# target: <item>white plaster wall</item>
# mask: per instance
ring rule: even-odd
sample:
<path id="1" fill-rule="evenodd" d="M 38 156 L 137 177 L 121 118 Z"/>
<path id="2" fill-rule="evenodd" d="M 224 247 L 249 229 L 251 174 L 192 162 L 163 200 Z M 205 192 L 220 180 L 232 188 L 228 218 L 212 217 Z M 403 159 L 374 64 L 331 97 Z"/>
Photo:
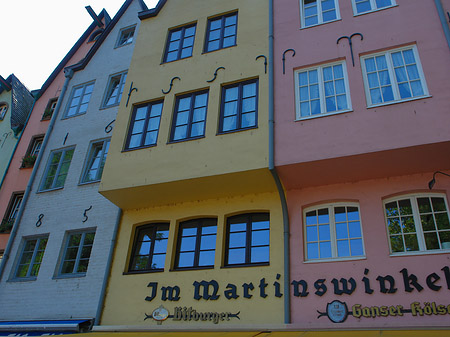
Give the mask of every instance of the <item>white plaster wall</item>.
<path id="1" fill-rule="evenodd" d="M 135 38 L 139 24 L 137 13 L 142 10 L 137 0 L 134 0 L 84 70 L 75 73 L 71 80 L 41 163 L 12 248 L 11 254 L 0 283 L 0 320 L 49 319 L 89 318 L 95 317 L 103 284 L 113 231 L 117 220 L 119 209 L 98 193 L 98 183 L 78 185 L 91 141 L 110 137 L 112 133 L 106 133 L 105 128 L 116 116 L 118 106 L 105 109 L 100 109 L 110 75 L 127 70 L 131 59 L 134 43 L 117 48 L 115 46 L 120 29 L 137 24 Z M 86 228 L 96 228 L 96 234 L 86 276 L 69 278 L 58 278 L 57 274 L 66 232 Z M 18 281 L 12 279 L 23 239 L 44 234 L 50 234 L 37 280 L 31 281 Z M 51 151 L 75 145 L 74 154 L 63 189 L 37 193 Z M 95 84 L 86 114 L 62 120 L 73 86 L 95 80 Z M 41 227 L 35 227 L 40 214 L 44 214 Z M 88 220 L 84 222 L 84 210 L 91 206 L 91 210 L 87 212 Z M 123 100 L 129 89 L 125 87 Z"/>

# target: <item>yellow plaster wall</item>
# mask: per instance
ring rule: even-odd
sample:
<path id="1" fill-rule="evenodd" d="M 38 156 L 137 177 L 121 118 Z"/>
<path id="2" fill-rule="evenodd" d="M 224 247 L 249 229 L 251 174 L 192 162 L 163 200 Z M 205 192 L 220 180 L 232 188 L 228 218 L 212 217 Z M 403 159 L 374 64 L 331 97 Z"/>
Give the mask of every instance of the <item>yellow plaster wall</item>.
<path id="1" fill-rule="evenodd" d="M 122 218 L 109 281 L 101 325 L 132 325 L 146 327 L 157 327 L 157 323 L 151 319 L 144 320 L 145 314 L 151 315 L 152 311 L 162 305 L 173 314 L 174 307 L 191 307 L 199 312 L 239 312 L 240 320 L 220 321 L 217 326 L 213 322 L 175 321 L 169 319 L 162 323 L 164 327 L 214 327 L 227 325 L 268 324 L 282 324 L 284 320 L 283 304 L 284 296 L 280 298 L 274 296 L 274 282 L 279 282 L 283 293 L 283 231 L 281 207 L 277 193 L 263 193 L 229 198 L 214 199 L 136 210 L 125 211 Z M 226 217 L 237 214 L 262 211 L 270 213 L 270 266 L 230 268 L 222 268 L 224 255 Z M 177 228 L 180 221 L 201 217 L 218 217 L 217 238 L 214 269 L 170 271 L 175 257 Z M 168 245 L 164 272 L 137 274 L 126 274 L 134 237 L 134 231 L 137 225 L 161 221 L 170 222 Z M 214 301 L 201 299 L 195 301 L 193 281 L 204 281 L 216 280 L 219 284 L 219 298 Z M 180 301 L 161 301 L 161 286 L 176 286 L 181 288 Z M 237 286 L 239 299 L 227 299 L 223 293 L 229 282 Z M 151 302 L 145 301 L 145 297 L 150 295 L 150 289 L 146 286 L 151 282 L 158 282 L 158 294 Z M 242 284 L 252 282 L 254 287 L 252 299 L 243 298 Z M 266 291 L 268 296 L 264 299 L 259 296 L 259 282 L 263 277 L 268 284 Z M 281 275 L 280 279 L 276 280 L 277 274 Z"/>
<path id="2" fill-rule="evenodd" d="M 115 125 L 111 144 L 99 191 L 111 199 L 122 193 L 123 189 L 239 172 L 248 172 L 248 177 L 252 176 L 252 171 L 268 167 L 268 76 L 265 72 L 263 59 L 255 60 L 258 55 L 268 55 L 268 1 L 256 0 L 168 0 L 157 16 L 143 20 L 140 27 L 123 97 Z M 217 134 L 218 130 L 222 85 L 254 78 L 259 78 L 258 128 L 226 134 Z M 209 98 L 206 125 L 205 138 L 168 144 L 176 95 L 209 88 Z M 149 148 L 123 152 L 133 105 L 164 98 L 164 103 L 157 145 Z M 203 52 L 208 17 L 238 10 L 237 45 L 232 47 L 207 53 Z M 162 63 L 169 30 L 193 22 L 197 23 L 193 53 L 192 57 L 168 63 Z M 131 82 L 139 90 L 132 93 L 128 107 L 125 106 Z M 181 81 L 175 80 L 171 92 L 165 95 L 161 92 L 169 90 L 171 79 L 176 76 L 180 77 Z M 209 83 L 218 67 L 225 67 L 225 70 L 219 70 L 215 82 Z M 259 184 L 271 184 L 271 179 L 263 180 Z"/>

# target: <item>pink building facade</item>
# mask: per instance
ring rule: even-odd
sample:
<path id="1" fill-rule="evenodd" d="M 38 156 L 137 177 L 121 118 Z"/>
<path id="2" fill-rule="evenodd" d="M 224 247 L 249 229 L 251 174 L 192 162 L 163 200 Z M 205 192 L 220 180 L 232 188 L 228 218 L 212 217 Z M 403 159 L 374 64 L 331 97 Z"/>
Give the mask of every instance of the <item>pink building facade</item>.
<path id="1" fill-rule="evenodd" d="M 15 219 L 19 212 L 23 197 L 35 163 L 39 154 L 52 114 L 55 109 L 65 80 L 64 67 L 75 64 L 81 61 L 93 45 L 95 41 L 95 35 L 101 31 L 96 23 L 92 23 L 45 82 L 42 87 L 36 94 L 36 98 L 26 126 L 21 135 L 7 172 L 0 188 L 0 216 L 4 219 Z M 2 233 L 0 236 L 0 256 L 2 256 L 8 242 L 9 233 Z"/>
<path id="2" fill-rule="evenodd" d="M 274 57 L 275 165 L 286 191 L 290 226 L 290 304 L 292 325 L 297 329 L 383 330 L 396 329 L 448 329 L 450 325 L 450 231 L 449 214 L 450 180 L 450 121 L 448 103 L 450 95 L 450 53 L 435 1 L 385 0 L 330 0 L 320 1 L 298 0 L 276 0 L 274 10 Z"/>

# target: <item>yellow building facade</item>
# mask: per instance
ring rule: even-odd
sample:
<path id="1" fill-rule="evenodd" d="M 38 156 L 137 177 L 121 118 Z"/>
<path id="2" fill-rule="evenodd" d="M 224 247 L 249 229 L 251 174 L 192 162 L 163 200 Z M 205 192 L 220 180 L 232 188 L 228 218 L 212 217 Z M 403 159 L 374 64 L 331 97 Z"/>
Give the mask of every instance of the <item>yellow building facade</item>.
<path id="1" fill-rule="evenodd" d="M 169 0 L 160 2 L 155 9 L 140 13 L 141 23 L 101 183 L 100 192 L 123 210 L 115 247 L 100 326 L 127 326 L 128 331 L 143 329 L 209 329 L 246 326 L 284 324 L 284 289 L 283 220 L 280 197 L 269 167 L 269 81 L 267 63 L 269 47 L 269 2 L 257 0 Z"/>

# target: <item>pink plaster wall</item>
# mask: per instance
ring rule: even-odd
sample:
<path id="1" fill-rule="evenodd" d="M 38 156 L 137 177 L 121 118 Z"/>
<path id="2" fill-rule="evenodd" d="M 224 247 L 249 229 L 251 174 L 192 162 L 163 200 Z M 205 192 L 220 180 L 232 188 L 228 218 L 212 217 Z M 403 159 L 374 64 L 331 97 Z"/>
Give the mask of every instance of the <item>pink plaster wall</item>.
<path id="1" fill-rule="evenodd" d="M 350 0 L 339 0 L 341 20 L 300 30 L 299 0 L 276 0 L 274 10 L 275 40 L 274 46 L 275 64 L 275 164 L 279 166 L 401 148 L 450 141 L 450 134 L 448 128 L 450 121 L 448 102 L 450 87 L 448 72 L 450 65 L 449 51 L 433 0 L 412 1 L 408 0 L 396 0 L 398 6 L 354 17 Z M 407 44 L 416 44 L 431 98 L 417 100 L 367 109 L 359 56 L 363 54 L 398 47 Z M 294 70 L 311 65 L 330 62 L 338 59 L 346 60 L 353 111 L 346 113 L 295 122 Z M 354 37 L 353 44 L 355 67 L 352 66 L 348 42 L 344 39 L 337 45 L 336 40 L 342 36 L 348 36 L 357 32 L 363 34 L 364 40 Z M 286 55 L 286 75 L 282 73 L 282 52 L 291 47 L 297 51 L 294 58 L 289 51 Z"/>
<path id="2" fill-rule="evenodd" d="M 432 176 L 432 172 L 424 174 L 366 181 L 287 191 L 290 220 L 291 280 L 304 280 L 308 282 L 309 295 L 305 297 L 294 297 L 291 289 L 292 323 L 299 328 L 339 328 L 353 328 L 438 327 L 449 326 L 450 318 L 449 314 L 414 317 L 406 312 L 403 317 L 356 318 L 349 316 L 345 322 L 339 324 L 333 323 L 326 317 L 317 318 L 317 311 L 326 312 L 327 303 L 337 300 L 346 302 L 350 309 L 356 303 L 364 306 L 401 305 L 406 309 L 414 302 L 434 302 L 441 304 L 450 305 L 450 294 L 442 268 L 446 266 L 450 267 L 450 253 L 389 257 L 389 247 L 383 208 L 383 199 L 398 193 L 428 192 L 427 184 Z M 362 260 L 326 262 L 305 263 L 303 240 L 303 207 L 318 203 L 324 203 L 331 200 L 340 201 L 357 201 L 359 204 L 366 258 Z M 335 295 L 331 279 L 354 278 L 357 284 L 355 292 L 350 295 Z M 410 293 L 404 291 L 403 278 L 400 272 L 404 268 L 416 276 L 424 288 L 420 293 L 416 290 Z M 393 294 L 381 294 L 376 279 L 378 275 L 392 275 L 396 281 L 397 292 Z M 450 200 L 450 178 L 439 175 L 433 192 L 442 193 Z M 426 284 L 426 277 L 432 273 L 436 273 L 442 278 L 435 284 L 443 287 L 439 291 L 431 291 Z M 318 279 L 326 279 L 327 293 L 321 297 L 315 295 L 314 282 Z M 366 267 L 370 271 L 367 276 L 374 290 L 374 294 L 366 294 L 362 280 Z"/>
<path id="3" fill-rule="evenodd" d="M 22 160 L 26 153 L 33 136 L 38 135 L 45 134 L 50 120 L 41 121 L 42 117 L 50 99 L 58 97 L 60 93 L 65 80 L 64 72 L 62 70 L 56 77 L 40 98 L 36 101 L 27 124 L 24 130 L 13 157 L 8 171 L 0 191 L 0 218 L 3 218 L 6 211 L 13 192 L 24 192 L 32 172 L 32 168 L 21 168 Z M 67 63 L 66 66 L 78 63 L 86 54 L 94 43 L 84 42 Z M 7 240 L 0 240 L 0 250 L 4 250 L 6 246 Z"/>

